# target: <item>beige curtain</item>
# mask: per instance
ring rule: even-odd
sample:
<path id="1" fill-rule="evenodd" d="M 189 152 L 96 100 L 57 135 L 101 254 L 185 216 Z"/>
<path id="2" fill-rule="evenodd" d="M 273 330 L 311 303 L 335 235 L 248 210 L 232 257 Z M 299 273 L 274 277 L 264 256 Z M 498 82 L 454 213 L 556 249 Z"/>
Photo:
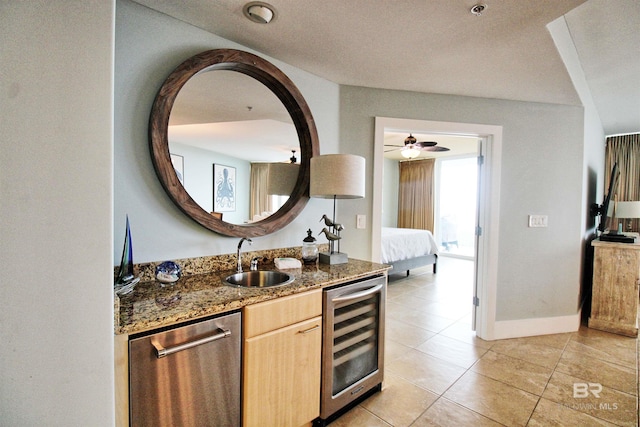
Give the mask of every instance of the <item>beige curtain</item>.
<path id="1" fill-rule="evenodd" d="M 249 220 L 253 219 L 254 215 L 260 215 L 264 212 L 272 212 L 272 197 L 267 193 L 268 171 L 268 163 L 251 163 L 250 182 L 250 216 Z"/>
<path id="2" fill-rule="evenodd" d="M 398 227 L 403 228 L 412 228 L 429 230 L 433 232 L 434 222 L 434 200 L 433 181 L 435 160 L 432 159 L 399 162 L 399 168 Z"/>
<path id="3" fill-rule="evenodd" d="M 605 169 L 607 174 L 609 174 L 617 161 L 620 173 L 620 180 L 616 200 L 619 201 L 640 201 L 640 134 L 631 134 L 609 137 L 606 140 Z M 640 220 L 634 219 L 631 223 L 633 231 L 640 231 Z M 605 191 L 607 191 L 609 184 L 609 175 L 606 176 Z"/>

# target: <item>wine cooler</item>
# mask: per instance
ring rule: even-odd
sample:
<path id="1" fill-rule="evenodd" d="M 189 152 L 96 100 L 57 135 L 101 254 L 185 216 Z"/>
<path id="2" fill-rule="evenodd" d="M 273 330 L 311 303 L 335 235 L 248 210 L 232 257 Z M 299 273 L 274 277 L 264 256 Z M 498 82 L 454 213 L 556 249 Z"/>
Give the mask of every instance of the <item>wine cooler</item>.
<path id="1" fill-rule="evenodd" d="M 323 420 L 327 420 L 338 411 L 374 389 L 380 389 L 383 377 L 384 347 L 384 310 L 387 276 L 379 276 L 325 289 L 323 304 L 323 343 L 321 399 L 321 411 L 318 425 L 322 425 Z"/>

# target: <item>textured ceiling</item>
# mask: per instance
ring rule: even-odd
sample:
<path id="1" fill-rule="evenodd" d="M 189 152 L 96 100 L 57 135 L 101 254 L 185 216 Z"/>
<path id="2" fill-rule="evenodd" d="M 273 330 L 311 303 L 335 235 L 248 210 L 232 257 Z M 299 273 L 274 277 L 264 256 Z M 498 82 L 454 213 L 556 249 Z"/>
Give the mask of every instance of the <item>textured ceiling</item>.
<path id="1" fill-rule="evenodd" d="M 586 79 L 595 104 L 607 134 L 634 133 L 640 132 L 640 0 L 589 0 L 588 2 L 567 14 L 565 18 L 573 40 Z"/>
<path id="2" fill-rule="evenodd" d="M 276 18 L 268 25 L 252 23 L 242 14 L 243 0 L 136 0 L 137 2 L 339 84 L 433 93 L 576 105 L 582 104 L 546 25 L 564 15 L 607 134 L 623 132 L 623 127 L 635 126 L 640 131 L 640 109 L 636 110 L 640 97 L 637 79 L 630 79 L 631 72 L 638 76 L 640 0 L 538 0 L 525 2 L 521 0 L 486 0 L 487 8 L 480 18 L 469 13 L 476 0 L 406 0 L 393 2 L 362 0 L 268 0 L 276 9 Z"/>

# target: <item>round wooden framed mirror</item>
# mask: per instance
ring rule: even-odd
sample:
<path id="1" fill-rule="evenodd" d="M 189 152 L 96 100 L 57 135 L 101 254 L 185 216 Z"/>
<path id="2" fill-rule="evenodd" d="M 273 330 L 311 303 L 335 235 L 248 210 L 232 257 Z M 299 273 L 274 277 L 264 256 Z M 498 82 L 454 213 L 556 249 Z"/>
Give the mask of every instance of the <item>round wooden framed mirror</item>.
<path id="1" fill-rule="evenodd" d="M 217 49 L 203 52 L 186 60 L 175 69 L 164 82 L 155 99 L 151 112 L 149 130 L 150 151 L 154 167 L 161 183 L 171 199 L 185 214 L 205 228 L 226 236 L 245 237 L 256 237 L 266 235 L 279 230 L 291 222 L 302 210 L 308 201 L 310 165 L 310 158 L 320 153 L 317 132 L 311 112 L 302 95 L 290 79 L 280 70 L 268 61 L 250 53 L 231 49 Z M 205 74 L 215 76 L 218 71 L 238 73 L 247 81 L 237 84 L 243 88 L 254 87 L 251 92 L 260 98 L 271 96 L 283 107 L 284 116 L 288 116 L 292 134 L 298 145 L 292 148 L 291 144 L 282 147 L 284 151 L 293 151 L 293 157 L 299 156 L 299 171 L 291 192 L 280 207 L 272 213 L 256 219 L 246 213 L 247 221 L 226 222 L 225 212 L 217 212 L 214 206 L 200 202 L 186 187 L 187 172 L 177 169 L 174 162 L 177 157 L 171 150 L 170 135 L 171 120 L 176 121 L 172 111 L 176 105 L 176 99 L 186 85 Z M 221 123 L 249 123 L 248 118 L 236 121 L 225 116 L 224 119 L 210 118 L 198 118 L 200 124 L 211 121 Z M 214 110 L 221 112 L 226 109 L 230 99 L 239 99 L 239 95 L 225 95 L 225 101 L 220 101 Z M 206 103 L 213 105 L 212 95 L 198 88 L 191 93 L 199 93 Z M 210 186 L 215 187 L 215 167 L 230 162 L 224 156 L 219 165 L 213 164 Z M 254 105 L 262 105 L 263 99 L 255 99 L 241 107 L 251 112 Z M 226 78 L 218 89 L 224 93 L 232 86 Z M 226 180 L 231 170 L 235 175 L 235 167 L 223 167 Z M 177 114 L 182 118 L 177 122 L 181 125 L 189 124 L 189 120 L 184 119 L 184 114 Z M 235 151 L 255 152 L 254 148 L 243 148 Z M 215 206 L 216 196 L 214 187 L 211 198 Z M 274 120 L 281 126 L 287 126 L 279 118 Z M 250 184 L 245 180 L 243 186 L 246 192 Z M 287 157 L 281 159 L 286 161 L 292 153 L 288 152 Z M 234 146 L 228 142 L 219 145 Z M 277 113 L 282 119 L 283 113 Z"/>

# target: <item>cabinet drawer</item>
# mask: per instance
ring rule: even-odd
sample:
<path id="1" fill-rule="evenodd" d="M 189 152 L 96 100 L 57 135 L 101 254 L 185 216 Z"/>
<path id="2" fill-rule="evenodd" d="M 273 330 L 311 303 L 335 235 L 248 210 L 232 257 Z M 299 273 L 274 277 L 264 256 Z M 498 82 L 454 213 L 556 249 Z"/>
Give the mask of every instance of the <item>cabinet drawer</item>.
<path id="1" fill-rule="evenodd" d="M 244 309 L 243 329 L 245 339 L 308 319 L 318 316 L 322 314 L 322 293 L 321 289 L 310 291 L 292 295 L 247 306 Z"/>

